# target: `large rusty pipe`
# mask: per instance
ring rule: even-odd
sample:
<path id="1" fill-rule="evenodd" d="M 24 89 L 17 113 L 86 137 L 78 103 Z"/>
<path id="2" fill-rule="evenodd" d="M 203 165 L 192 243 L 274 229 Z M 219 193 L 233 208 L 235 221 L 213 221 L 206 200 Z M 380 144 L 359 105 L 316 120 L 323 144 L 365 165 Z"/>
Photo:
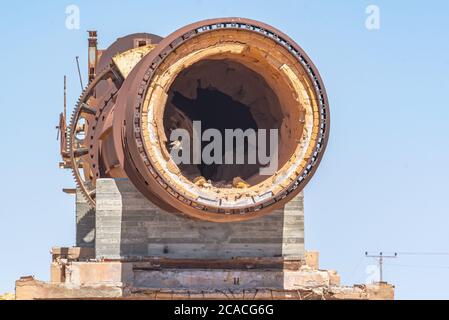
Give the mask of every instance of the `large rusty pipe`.
<path id="1" fill-rule="evenodd" d="M 112 59 L 113 55 L 134 48 L 138 37 L 132 38 L 134 46 L 128 45 L 114 53 L 103 53 L 103 64 L 110 66 L 97 75 L 81 98 L 72 120 L 71 130 L 83 132 L 82 138 L 71 135 L 72 164 L 77 179 L 90 202 L 95 205 L 95 180 L 102 177 L 128 178 L 142 194 L 164 210 L 185 214 L 193 218 L 219 222 L 247 220 L 270 212 L 282 206 L 304 188 L 318 167 L 327 143 L 329 132 L 329 116 L 328 101 L 323 82 L 316 68 L 302 49 L 290 38 L 275 28 L 260 22 L 239 18 L 223 18 L 198 22 L 182 28 L 163 39 L 156 38 L 141 51 L 130 51 L 129 56 L 140 52 L 141 58 L 137 64 L 120 68 L 120 61 Z M 260 164 L 219 165 L 214 166 L 175 164 L 170 153 L 170 134 L 173 129 L 182 128 L 192 132 L 193 120 L 200 120 L 205 127 L 277 129 L 279 133 L 278 169 L 270 177 L 259 174 Z M 80 118 L 87 123 L 80 126 Z"/>

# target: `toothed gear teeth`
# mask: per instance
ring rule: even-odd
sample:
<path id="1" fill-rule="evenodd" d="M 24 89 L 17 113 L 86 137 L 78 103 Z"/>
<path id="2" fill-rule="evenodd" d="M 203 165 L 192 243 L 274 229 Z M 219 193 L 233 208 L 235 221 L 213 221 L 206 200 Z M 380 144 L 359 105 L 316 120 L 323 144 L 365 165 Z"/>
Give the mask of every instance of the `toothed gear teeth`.
<path id="1" fill-rule="evenodd" d="M 81 110 L 83 103 L 86 103 L 91 96 L 97 85 L 102 81 L 106 81 L 110 77 L 116 77 L 117 73 L 113 72 L 114 64 L 110 64 L 91 81 L 89 83 L 83 91 L 79 98 L 71 116 L 70 125 L 68 128 L 67 136 L 68 136 L 66 148 L 69 153 L 72 166 L 72 174 L 74 178 L 76 186 L 80 190 L 83 197 L 92 208 L 95 208 L 96 200 L 90 195 L 94 193 L 94 188 L 90 187 L 95 185 L 96 175 L 94 173 L 91 177 L 84 173 L 80 172 L 80 165 L 87 167 L 92 172 L 96 173 L 98 170 L 93 168 L 88 161 L 83 160 L 83 157 L 90 154 L 79 156 L 76 155 L 76 149 L 80 147 L 84 147 L 83 142 L 77 141 L 76 132 L 77 126 L 82 114 Z M 117 89 L 107 100 L 108 101 L 114 98 L 118 91 Z M 103 111 L 101 107 L 95 107 L 96 112 L 97 110 Z M 97 164 L 94 168 L 98 168 Z"/>

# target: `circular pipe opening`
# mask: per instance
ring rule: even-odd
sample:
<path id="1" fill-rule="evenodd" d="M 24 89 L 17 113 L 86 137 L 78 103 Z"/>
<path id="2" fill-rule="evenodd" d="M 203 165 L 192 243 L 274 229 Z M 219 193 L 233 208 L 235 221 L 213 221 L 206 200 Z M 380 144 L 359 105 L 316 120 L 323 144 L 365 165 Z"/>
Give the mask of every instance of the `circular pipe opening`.
<path id="1" fill-rule="evenodd" d="M 321 151 L 317 149 L 322 145 L 324 131 L 321 120 L 327 116 L 322 111 L 321 96 L 316 93 L 321 87 L 313 67 L 309 67 L 308 62 L 293 52 L 296 48 L 278 43 L 275 38 L 248 30 L 216 29 L 185 39 L 172 37 L 148 61 L 146 72 L 142 71 L 143 80 L 140 87 L 143 92 L 139 123 L 130 118 L 137 127 L 132 134 L 136 137 L 136 145 L 148 170 L 152 190 L 160 193 L 162 197 L 175 197 L 175 202 L 181 210 L 203 219 L 220 219 L 208 213 L 235 213 L 261 215 L 280 206 L 302 189 L 297 187 L 308 182 L 309 173 L 314 171 L 314 163 Z M 276 167 L 268 173 L 259 171 L 267 164 L 246 162 L 232 164 L 196 162 L 192 160 L 192 142 L 187 148 L 191 150 L 188 164 L 179 164 L 173 155 L 172 150 L 179 148 L 179 141 L 173 141 L 172 132 L 177 129 L 183 129 L 189 133 L 188 140 L 194 139 L 196 121 L 201 121 L 200 134 L 213 127 L 218 132 L 229 129 L 277 130 L 277 139 L 268 140 L 270 133 L 265 133 L 265 147 L 277 140 L 278 150 Z M 206 148 L 212 141 L 204 136 L 199 148 Z M 223 150 L 219 150 L 218 157 L 223 158 Z M 225 144 L 228 138 L 225 133 Z M 129 104 L 133 107 L 139 104 Z"/>
<path id="2" fill-rule="evenodd" d="M 170 137 L 173 130 L 184 129 L 188 131 L 191 138 L 190 145 L 190 162 L 178 165 L 184 177 L 192 181 L 201 177 L 218 187 L 232 187 L 236 178 L 252 185 L 262 182 L 268 177 L 261 175 L 260 170 L 267 164 L 260 162 L 257 156 L 260 144 L 264 144 L 267 155 L 275 151 L 270 150 L 270 138 L 269 131 L 275 129 L 278 133 L 278 165 L 283 166 L 292 155 L 296 147 L 300 131 L 290 129 L 299 125 L 298 114 L 282 105 L 278 97 L 262 75 L 249 68 L 243 63 L 230 58 L 217 59 L 208 59 L 202 60 L 181 71 L 168 90 L 168 96 L 164 112 L 164 132 L 166 137 Z M 222 148 L 217 148 L 211 153 L 215 159 L 221 159 L 211 164 L 201 159 L 201 163 L 194 164 L 193 157 L 193 121 L 201 123 L 201 136 L 208 129 L 217 129 L 223 139 L 218 142 Z M 263 130 L 267 133 L 265 141 L 256 138 L 256 145 L 254 149 L 250 148 L 248 139 L 244 139 L 244 163 L 239 165 L 235 156 L 237 152 L 237 140 L 234 140 L 232 151 L 226 148 L 226 130 L 235 130 L 240 128 L 244 133 L 253 130 L 257 134 L 258 130 Z M 212 138 L 201 142 L 201 152 L 215 142 Z M 225 153 L 231 151 L 234 156 L 233 164 L 226 162 Z M 165 146 L 169 152 L 173 147 L 173 143 L 169 138 Z M 220 153 L 216 158 L 215 151 Z M 255 151 L 256 155 L 248 154 Z"/>

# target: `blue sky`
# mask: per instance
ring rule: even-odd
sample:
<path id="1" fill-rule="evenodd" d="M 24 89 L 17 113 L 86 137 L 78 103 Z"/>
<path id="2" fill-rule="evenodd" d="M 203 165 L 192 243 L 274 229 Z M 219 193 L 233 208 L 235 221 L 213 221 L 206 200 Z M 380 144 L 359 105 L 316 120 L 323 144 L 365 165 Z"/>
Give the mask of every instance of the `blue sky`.
<path id="1" fill-rule="evenodd" d="M 0 126 L 2 181 L 0 188 L 0 292 L 13 291 L 15 280 L 24 275 L 34 275 L 48 281 L 51 246 L 72 246 L 75 241 L 74 199 L 62 193 L 61 188 L 74 186 L 69 172 L 58 169 L 59 157 L 55 126 L 63 104 L 63 74 L 68 76 L 68 102 L 71 110 L 80 92 L 74 56 L 79 55 L 85 80 L 87 53 L 87 29 L 98 29 L 99 47 L 106 47 L 118 37 L 134 32 L 149 32 L 164 36 L 188 23 L 208 18 L 227 16 L 241 16 L 263 21 L 280 29 L 297 41 L 317 65 L 324 80 L 329 96 L 332 120 L 330 140 L 326 155 L 317 173 L 306 189 L 306 248 L 320 251 L 322 268 L 339 270 L 344 284 L 363 283 L 367 277 L 366 267 L 375 262 L 364 257 L 365 251 L 442 253 L 446 255 L 400 255 L 396 259 L 385 262 L 385 279 L 395 284 L 397 298 L 449 298 L 449 212 L 448 208 L 449 154 L 449 107 L 445 96 L 449 91 L 449 2 L 445 1 L 218 1 L 74 1 L 27 1 L 1 2 L 0 7 L 1 52 L 0 105 L 3 120 Z M 65 26 L 65 7 L 74 3 L 80 7 L 80 30 L 68 30 Z M 379 30 L 367 30 L 365 9 L 370 3 L 380 8 L 381 25 Z"/>

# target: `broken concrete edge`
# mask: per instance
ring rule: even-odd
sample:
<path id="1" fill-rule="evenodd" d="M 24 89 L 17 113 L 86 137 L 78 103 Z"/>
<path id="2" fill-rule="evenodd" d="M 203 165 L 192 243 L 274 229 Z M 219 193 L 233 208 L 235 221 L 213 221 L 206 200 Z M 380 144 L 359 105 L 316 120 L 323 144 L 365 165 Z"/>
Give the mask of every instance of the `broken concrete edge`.
<path id="1" fill-rule="evenodd" d="M 90 286 L 68 287 L 63 284 L 51 284 L 36 280 L 31 277 L 24 277 L 16 282 L 16 300 L 44 300 L 51 299 L 96 300 L 114 299 L 121 300 L 235 300 L 394 300 L 394 286 L 384 282 L 365 285 L 356 285 L 352 287 L 331 287 L 299 288 L 295 290 L 258 289 L 250 290 L 172 290 L 162 289 L 158 290 L 141 288 L 131 288 L 124 286 Z"/>

